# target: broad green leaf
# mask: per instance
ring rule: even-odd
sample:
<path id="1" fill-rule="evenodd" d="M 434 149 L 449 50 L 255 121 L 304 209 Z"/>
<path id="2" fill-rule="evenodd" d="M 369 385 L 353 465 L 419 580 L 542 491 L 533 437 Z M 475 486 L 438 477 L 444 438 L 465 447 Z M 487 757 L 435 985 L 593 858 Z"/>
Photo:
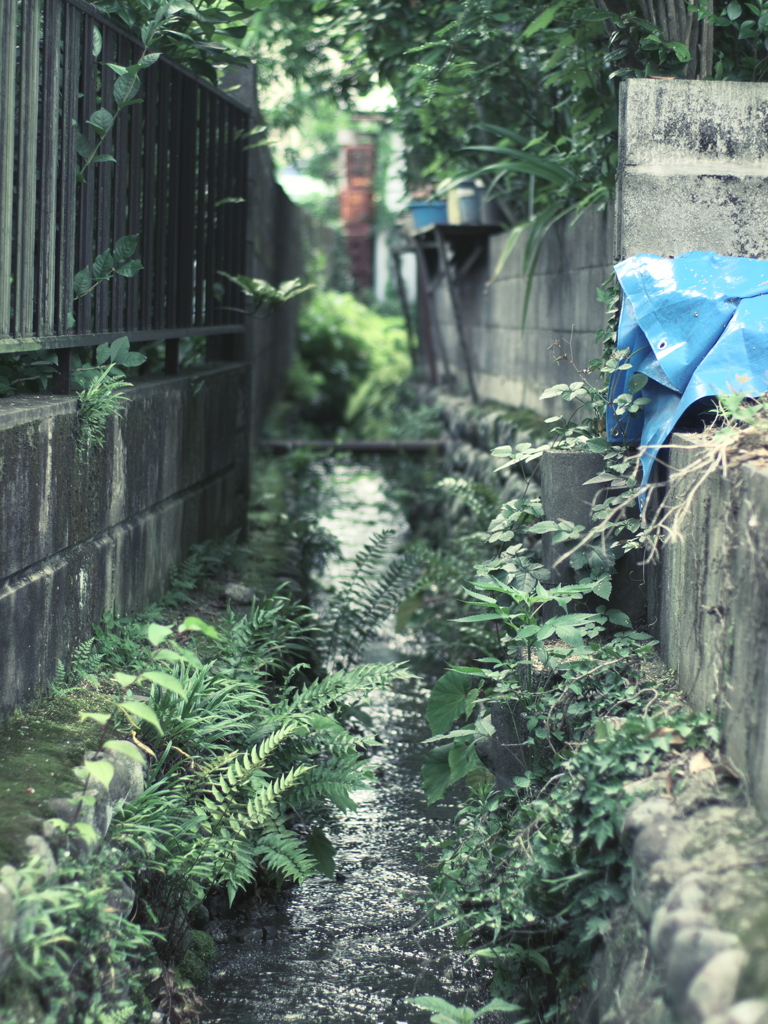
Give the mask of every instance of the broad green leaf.
<path id="1" fill-rule="evenodd" d="M 547 8 L 536 17 L 522 32 L 521 38 L 525 39 L 529 38 L 537 32 L 546 29 L 554 19 L 558 11 L 563 5 L 564 0 L 558 0 L 560 1 Z"/>
<path id="2" fill-rule="evenodd" d="M 133 259 L 115 268 L 115 273 L 121 276 L 129 278 L 134 276 L 143 269 L 143 265 L 139 259 Z"/>
<path id="3" fill-rule="evenodd" d="M 727 16 L 731 21 L 738 19 L 742 13 L 742 8 L 738 0 L 730 0 L 726 9 Z"/>
<path id="4" fill-rule="evenodd" d="M 83 766 L 87 774 L 106 789 L 108 789 L 114 775 L 114 767 L 108 760 L 98 760 L 92 761 L 90 760 L 85 762 Z"/>
<path id="5" fill-rule="evenodd" d="M 141 672 L 139 680 L 146 679 L 158 686 L 162 688 L 170 691 L 182 697 L 185 695 L 185 690 L 182 684 L 178 678 L 168 673 L 155 670 Z"/>
<path id="6" fill-rule="evenodd" d="M 682 42 L 672 42 L 671 45 L 678 59 L 682 63 L 686 63 L 691 60 L 691 55 L 689 50 Z"/>
<path id="7" fill-rule="evenodd" d="M 577 629 L 570 625 L 566 624 L 561 624 L 555 627 L 556 634 L 563 642 L 575 647 L 580 647 L 584 645 L 584 639 Z"/>
<path id="8" fill-rule="evenodd" d="M 415 999 L 407 999 L 406 1002 L 425 1010 L 429 1011 L 432 1015 L 430 1019 L 433 1024 L 472 1024 L 475 1019 L 475 1013 L 468 1006 L 456 1007 L 441 998 L 425 996 Z"/>
<path id="9" fill-rule="evenodd" d="M 528 532 L 536 534 L 544 534 L 557 531 L 561 529 L 561 525 L 557 522 L 549 520 L 545 520 L 528 526 Z"/>
<path id="10" fill-rule="evenodd" d="M 147 68 L 151 66 L 160 58 L 161 54 L 158 51 L 153 53 L 147 53 L 143 55 L 139 62 L 139 66 L 142 68 Z"/>
<path id="11" fill-rule="evenodd" d="M 422 767 L 422 777 L 427 803 L 433 803 L 443 798 L 447 788 L 450 784 L 451 774 L 449 759 L 452 744 L 446 744 L 429 751 Z"/>
<path id="12" fill-rule="evenodd" d="M 144 353 L 138 352 L 128 352 L 120 362 L 123 367 L 133 367 L 141 365 L 146 362 L 148 356 Z"/>
<path id="13" fill-rule="evenodd" d="M 154 646 L 158 646 L 165 642 L 173 632 L 173 628 L 168 626 L 163 625 L 156 623 L 152 623 L 148 626 L 147 633 L 147 640 Z"/>
<path id="14" fill-rule="evenodd" d="M 134 253 L 138 242 L 139 234 L 124 236 L 117 240 L 114 246 L 114 257 L 117 262 L 122 262 L 129 259 Z"/>
<path id="15" fill-rule="evenodd" d="M 434 735 L 446 732 L 457 718 L 465 712 L 467 694 L 472 690 L 472 677 L 454 670 L 450 670 L 436 681 L 429 698 L 426 715 L 429 724 Z"/>
<path id="16" fill-rule="evenodd" d="M 112 677 L 124 690 L 135 683 L 136 676 L 120 672 L 115 672 Z"/>
<path id="17" fill-rule="evenodd" d="M 78 132 L 76 146 L 78 154 L 85 160 L 90 156 L 93 146 L 89 139 L 82 132 Z"/>
<path id="18" fill-rule="evenodd" d="M 101 31 L 95 26 L 92 28 L 92 37 L 91 48 L 93 57 L 98 57 L 101 52 L 103 43 Z"/>
<path id="19" fill-rule="evenodd" d="M 212 639 L 219 639 L 220 635 L 214 626 L 197 617 L 192 616 L 186 618 L 177 629 L 181 633 L 188 631 L 193 631 L 200 632 Z"/>
<path id="20" fill-rule="evenodd" d="M 79 297 L 86 293 L 92 286 L 93 280 L 90 265 L 76 274 L 73 281 L 73 285 L 75 296 Z"/>
<path id="21" fill-rule="evenodd" d="M 628 615 L 625 613 L 616 609 L 609 609 L 606 614 L 609 621 L 613 624 L 627 628 L 631 628 L 631 621 Z"/>
<path id="22" fill-rule="evenodd" d="M 163 734 L 163 730 L 154 710 L 146 704 L 138 701 L 125 701 L 118 704 L 117 708 L 123 712 L 130 720 L 137 719 L 141 721 L 145 721 L 152 725 L 161 736 Z"/>
<path id="23" fill-rule="evenodd" d="M 314 827 L 306 843 L 308 853 L 315 859 L 321 872 L 330 878 L 334 878 L 335 864 L 335 848 L 320 828 Z"/>
<path id="24" fill-rule="evenodd" d="M 124 358 L 130 350 L 130 342 L 126 335 L 114 340 L 110 345 L 110 361 L 115 364 L 121 364 Z"/>
<path id="25" fill-rule="evenodd" d="M 628 385 L 630 393 L 635 394 L 643 388 L 648 382 L 649 378 L 643 373 L 635 373 L 629 380 Z"/>
<path id="26" fill-rule="evenodd" d="M 83 841 L 90 846 L 94 846 L 98 841 L 98 835 L 93 826 L 85 822 L 77 821 L 73 823 L 72 827 Z"/>
<path id="27" fill-rule="evenodd" d="M 126 104 L 135 97 L 139 90 L 140 84 L 138 77 L 134 75 L 128 74 L 116 80 L 113 87 L 113 96 L 115 101 L 118 106 L 122 106 Z"/>
<path id="28" fill-rule="evenodd" d="M 452 785 L 463 778 L 478 765 L 478 760 L 474 750 L 474 744 L 459 740 L 454 740 L 449 752 L 450 780 L 449 784 Z"/>
<path id="29" fill-rule="evenodd" d="M 80 711 L 79 716 L 81 721 L 89 720 L 94 721 L 98 724 L 103 726 L 107 724 L 111 718 L 111 714 L 106 713 L 88 712 Z"/>
<path id="30" fill-rule="evenodd" d="M 477 1012 L 477 1017 L 490 1012 L 512 1012 L 517 1011 L 521 1008 L 518 1004 L 514 1004 L 500 998 L 495 998 L 482 1007 Z M 550 973 L 548 969 L 547 973 Z"/>
<path id="31" fill-rule="evenodd" d="M 606 600 L 610 597 L 612 589 L 612 582 L 610 576 L 604 576 L 595 581 L 592 587 L 593 593 Z"/>
<path id="32" fill-rule="evenodd" d="M 104 743 L 104 748 L 115 751 L 131 758 L 139 762 L 143 765 L 145 762 L 145 757 L 135 744 L 126 740 L 109 740 Z"/>
<path id="33" fill-rule="evenodd" d="M 107 249 L 95 258 L 93 264 L 93 278 L 98 281 L 108 278 L 114 266 L 114 262 L 111 250 Z"/>
<path id="34" fill-rule="evenodd" d="M 92 126 L 99 136 L 103 138 L 112 126 L 114 119 L 113 115 L 107 109 L 101 108 L 94 112 L 88 120 L 87 123 Z"/>

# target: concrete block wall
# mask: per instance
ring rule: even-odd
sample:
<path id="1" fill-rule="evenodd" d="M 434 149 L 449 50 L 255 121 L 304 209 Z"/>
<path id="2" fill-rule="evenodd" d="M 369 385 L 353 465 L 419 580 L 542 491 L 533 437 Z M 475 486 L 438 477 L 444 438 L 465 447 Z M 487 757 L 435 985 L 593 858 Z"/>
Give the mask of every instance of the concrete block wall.
<path id="1" fill-rule="evenodd" d="M 664 457 L 670 468 L 665 504 L 679 530 L 681 539 L 663 546 L 660 564 L 650 568 L 650 627 L 659 635 L 661 656 L 675 673 L 681 688 L 695 708 L 716 712 L 723 722 L 726 753 L 748 781 L 751 794 L 763 817 L 768 817 L 768 536 L 768 466 L 764 457 L 730 469 L 726 477 L 718 466 L 709 474 L 705 468 L 704 450 L 689 435 L 674 435 Z M 675 515 L 693 486 L 699 489 L 685 516 Z M 696 471 L 685 470 L 695 461 Z"/>
<path id="2" fill-rule="evenodd" d="M 128 615 L 159 597 L 167 586 L 170 569 L 185 557 L 191 545 L 209 537 L 221 537 L 245 527 L 247 506 L 250 369 L 241 363 L 176 376 L 142 381 L 126 391 L 128 399 L 124 415 L 110 420 L 105 447 L 82 456 L 77 453 L 76 398 L 15 397 L 0 402 L 0 715 L 42 692 L 56 671 L 57 659 L 66 660 L 73 646 L 87 637 L 106 610 Z"/>
<path id="3" fill-rule="evenodd" d="M 713 250 L 724 254 L 768 259 L 768 86 L 762 83 L 635 79 L 623 82 L 620 95 L 619 170 L 617 181 L 617 250 L 622 259 L 635 254 L 675 255 L 693 250 Z"/>
<path id="4" fill-rule="evenodd" d="M 493 285 L 487 283 L 504 250 L 508 237 L 506 232 L 489 238 L 487 261 L 473 268 L 461 288 L 465 319 L 469 331 L 478 397 L 532 410 L 545 416 L 568 410 L 564 403 L 541 402 L 538 395 L 554 384 L 577 379 L 569 365 L 553 360 L 552 344 L 559 340 L 570 353 L 572 349 L 576 364 L 584 369 L 597 353 L 594 341 L 596 332 L 605 325 L 605 308 L 596 301 L 596 288 L 609 277 L 613 264 L 613 211 L 588 211 L 572 226 L 565 219 L 553 227 L 544 240 L 535 266 L 524 331 L 521 322 L 529 274 L 523 268 L 526 237 L 522 236 Z M 465 367 L 447 286 L 444 282 L 436 291 L 436 315 L 451 369 L 463 394 L 468 391 Z"/>

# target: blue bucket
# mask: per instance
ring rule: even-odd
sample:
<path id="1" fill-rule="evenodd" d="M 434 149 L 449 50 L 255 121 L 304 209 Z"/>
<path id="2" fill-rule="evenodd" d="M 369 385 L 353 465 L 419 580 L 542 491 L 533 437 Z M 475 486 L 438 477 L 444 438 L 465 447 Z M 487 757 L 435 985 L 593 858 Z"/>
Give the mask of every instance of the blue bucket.
<path id="1" fill-rule="evenodd" d="M 408 204 L 413 218 L 415 230 L 421 230 L 435 224 L 447 224 L 447 205 L 445 200 L 431 200 L 427 201 L 415 201 Z"/>

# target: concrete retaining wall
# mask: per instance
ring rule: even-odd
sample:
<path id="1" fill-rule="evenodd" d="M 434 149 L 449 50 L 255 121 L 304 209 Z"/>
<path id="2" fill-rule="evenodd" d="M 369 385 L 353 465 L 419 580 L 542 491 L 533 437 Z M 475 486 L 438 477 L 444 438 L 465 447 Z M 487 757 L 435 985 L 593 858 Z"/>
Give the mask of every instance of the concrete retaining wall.
<path id="1" fill-rule="evenodd" d="M 680 539 L 663 547 L 660 565 L 651 569 L 650 614 L 666 663 L 676 671 L 679 685 L 695 707 L 719 711 L 724 727 L 726 753 L 749 782 L 750 793 L 762 814 L 768 817 L 768 548 L 765 525 L 768 520 L 768 467 L 763 457 L 730 470 L 726 478 L 718 468 L 702 482 L 703 469 L 675 478 L 675 474 L 702 456 L 702 448 L 689 447 L 685 435 L 674 435 L 668 457 L 671 479 L 665 502 L 670 510 L 681 506 L 692 486 L 700 487 L 695 499 L 678 523 Z"/>
<path id="2" fill-rule="evenodd" d="M 693 250 L 714 250 L 723 255 L 768 258 L 768 88 L 764 83 L 634 79 L 621 84 L 619 170 L 617 181 L 617 250 L 622 258 L 641 253 L 674 255 Z"/>
<path id="3" fill-rule="evenodd" d="M 77 454 L 76 398 L 18 397 L 0 402 L 0 713 L 5 713 L 40 692 L 55 674 L 57 659 L 65 660 L 74 644 L 86 638 L 106 610 L 130 614 L 160 596 L 167 585 L 170 568 L 183 559 L 192 543 L 244 528 L 246 517 L 248 468 L 249 367 L 233 364 L 172 378 L 152 379 L 129 388 L 125 415 L 111 419 L 104 448 Z"/>
<path id="4" fill-rule="evenodd" d="M 583 368 L 598 354 L 594 342 L 596 332 L 605 326 L 605 309 L 596 299 L 596 288 L 609 277 L 613 264 L 613 212 L 589 211 L 572 226 L 561 220 L 546 236 L 535 267 L 524 331 L 521 323 L 529 277 L 523 266 L 526 237 L 521 238 L 493 285 L 487 283 L 504 250 L 508 237 L 506 233 L 490 237 L 487 260 L 470 271 L 461 287 L 465 321 L 469 331 L 478 397 L 529 409 L 544 415 L 553 415 L 554 402 L 541 402 L 538 395 L 553 384 L 577 378 L 566 362 L 555 362 L 551 348 L 557 340 L 572 354 L 577 365 Z M 450 365 L 462 393 L 468 393 L 466 371 L 447 286 L 444 282 L 436 291 L 436 315 Z"/>

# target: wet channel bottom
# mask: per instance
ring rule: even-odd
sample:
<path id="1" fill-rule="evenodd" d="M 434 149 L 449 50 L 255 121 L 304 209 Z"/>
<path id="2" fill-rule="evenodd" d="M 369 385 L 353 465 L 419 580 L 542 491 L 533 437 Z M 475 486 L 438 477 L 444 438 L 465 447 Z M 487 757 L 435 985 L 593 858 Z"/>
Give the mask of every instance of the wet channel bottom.
<path id="1" fill-rule="evenodd" d="M 245 943 L 220 946 L 216 968 L 204 991 L 208 1024 L 327 1024 L 416 1024 L 430 1017 L 404 1001 L 410 996 L 431 994 L 462 1003 L 476 980 L 454 949 L 450 933 L 431 931 L 418 902 L 428 887 L 427 869 L 419 860 L 421 841 L 441 828 L 454 812 L 448 805 L 427 807 L 421 786 L 420 769 L 428 729 L 425 724 L 426 683 L 416 678 L 372 695 L 371 710 L 375 730 L 382 741 L 370 760 L 376 780 L 372 788 L 354 793 L 358 811 L 334 815 L 329 831 L 336 850 L 336 878 L 315 877 L 285 894 L 277 908 L 261 908 L 256 918 L 269 924 L 247 930 Z M 342 560 L 350 559 L 375 529 L 404 527 L 400 514 L 385 498 L 382 479 L 370 470 L 337 464 L 330 475 L 324 524 L 341 539 Z M 395 638 L 368 649 L 367 660 L 404 660 Z M 339 564 L 329 567 L 330 576 L 340 571 Z"/>

